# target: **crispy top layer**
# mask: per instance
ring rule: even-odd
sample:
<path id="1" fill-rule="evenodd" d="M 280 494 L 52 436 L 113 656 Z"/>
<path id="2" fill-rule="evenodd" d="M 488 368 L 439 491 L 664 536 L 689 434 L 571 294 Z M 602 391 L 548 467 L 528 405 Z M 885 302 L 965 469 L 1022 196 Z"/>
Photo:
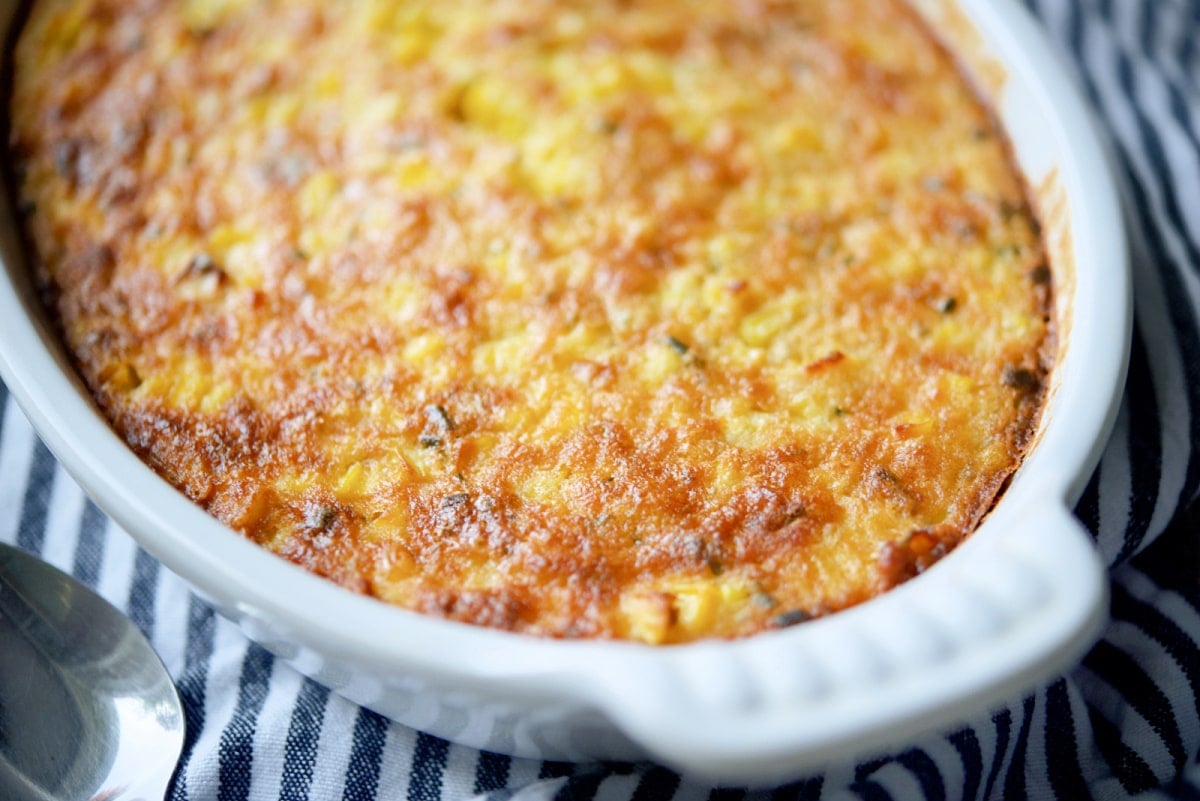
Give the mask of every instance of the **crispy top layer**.
<path id="1" fill-rule="evenodd" d="M 1040 409 L 1050 347 L 1049 272 L 1027 201 L 992 118 L 915 15 L 897 0 L 443 0 L 428 3 L 385 0 L 38 0 L 17 46 L 11 141 L 22 209 L 48 304 L 98 404 L 146 462 L 214 515 L 264 547 L 354 590 L 427 613 L 535 634 L 670 642 L 751 633 L 857 604 L 926 568 L 976 526 L 1019 461 Z"/>

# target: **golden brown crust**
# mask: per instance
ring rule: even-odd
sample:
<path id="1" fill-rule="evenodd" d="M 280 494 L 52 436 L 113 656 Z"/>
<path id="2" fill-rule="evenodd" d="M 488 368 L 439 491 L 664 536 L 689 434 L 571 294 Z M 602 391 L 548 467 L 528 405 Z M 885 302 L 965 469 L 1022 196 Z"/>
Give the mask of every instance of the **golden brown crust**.
<path id="1" fill-rule="evenodd" d="M 1041 406 L 1051 334 L 1048 274 L 1035 223 L 993 121 L 913 14 L 896 0 L 664 2 L 325 3 L 234 0 L 38 0 L 17 47 L 11 147 L 42 287 L 84 377 L 116 428 L 159 473 L 252 540 L 342 585 L 424 612 L 533 634 L 632 638 L 655 642 L 742 635 L 857 604 L 926 568 L 976 526 L 1019 461 Z"/>

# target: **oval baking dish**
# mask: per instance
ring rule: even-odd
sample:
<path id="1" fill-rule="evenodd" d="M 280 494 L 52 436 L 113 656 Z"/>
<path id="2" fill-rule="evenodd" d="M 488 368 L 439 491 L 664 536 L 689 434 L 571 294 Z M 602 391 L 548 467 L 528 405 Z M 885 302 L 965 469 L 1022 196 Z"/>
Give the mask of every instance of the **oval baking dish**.
<path id="1" fill-rule="evenodd" d="M 1121 395 L 1131 322 L 1130 282 L 1123 230 L 1113 179 L 1085 107 L 1026 12 L 1010 0 L 918 0 L 915 5 L 961 60 L 1004 123 L 1041 220 L 1055 283 L 1058 351 L 1046 408 L 1031 451 L 995 509 L 966 542 L 920 577 L 860 606 L 800 626 L 733 641 L 708 641 L 658 649 L 627 642 L 542 640 L 424 617 L 351 593 L 285 562 L 222 526 L 159 478 L 120 442 L 91 402 L 37 305 L 8 207 L 0 234 L 5 279 L 0 284 L 0 373 L 45 442 L 97 502 L 141 544 L 261 643 L 302 671 L 344 695 L 408 725 L 473 746 L 517 755 L 569 760 L 654 758 L 690 775 L 726 783 L 768 784 L 791 778 L 834 759 L 862 755 L 934 727 L 953 724 L 1062 670 L 1093 640 L 1106 611 L 1104 574 L 1089 537 L 1069 513 L 1099 456 Z"/>

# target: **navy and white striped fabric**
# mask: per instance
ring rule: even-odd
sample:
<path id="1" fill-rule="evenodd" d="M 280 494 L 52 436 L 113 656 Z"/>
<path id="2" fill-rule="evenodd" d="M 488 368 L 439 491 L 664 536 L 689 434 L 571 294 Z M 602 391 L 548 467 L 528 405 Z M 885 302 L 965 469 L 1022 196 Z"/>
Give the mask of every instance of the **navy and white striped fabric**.
<path id="1" fill-rule="evenodd" d="M 1071 63 L 1112 138 L 1130 205 L 1136 275 L 1136 328 L 1128 390 L 1113 439 L 1078 508 L 1112 568 L 1112 621 L 1100 642 L 1071 673 L 970 727 L 927 737 L 882 760 L 842 766 L 769 793 L 698 787 L 654 765 L 572 765 L 521 760 L 479 752 L 410 730 L 353 705 L 274 660 L 196 598 L 93 506 L 53 459 L 0 385 L 0 538 L 34 552 L 92 585 L 130 615 L 150 638 L 176 679 L 187 709 L 188 740 L 169 798 L 184 801 L 263 799 L 558 799 L 885 799 L 1200 799 L 1200 513 L 1190 512 L 1200 481 L 1200 0 L 1026 0 Z"/>

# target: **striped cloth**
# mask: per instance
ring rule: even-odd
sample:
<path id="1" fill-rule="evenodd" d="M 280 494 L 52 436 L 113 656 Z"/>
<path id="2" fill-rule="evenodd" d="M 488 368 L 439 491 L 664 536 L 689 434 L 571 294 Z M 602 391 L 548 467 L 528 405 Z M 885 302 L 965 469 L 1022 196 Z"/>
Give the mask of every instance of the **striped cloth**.
<path id="1" fill-rule="evenodd" d="M 1136 328 L 1128 390 L 1113 439 L 1077 510 L 1112 566 L 1112 620 L 1101 641 L 1071 673 L 969 727 L 929 736 L 883 759 L 840 767 L 774 791 L 753 793 L 696 786 L 656 765 L 542 763 L 483 753 L 404 728 L 343 700 L 281 664 L 200 601 L 102 514 L 59 467 L 0 385 L 0 540 L 16 543 L 81 578 L 129 614 L 154 643 L 176 680 L 187 709 L 186 751 L 168 797 L 180 801 L 260 799 L 617 799 L 969 799 L 1200 798 L 1200 547 L 1196 543 L 1200 514 L 1188 512 L 1200 481 L 1200 262 L 1200 0 L 1026 0 L 1072 64 L 1113 139 L 1130 207 L 1136 275 Z"/>

